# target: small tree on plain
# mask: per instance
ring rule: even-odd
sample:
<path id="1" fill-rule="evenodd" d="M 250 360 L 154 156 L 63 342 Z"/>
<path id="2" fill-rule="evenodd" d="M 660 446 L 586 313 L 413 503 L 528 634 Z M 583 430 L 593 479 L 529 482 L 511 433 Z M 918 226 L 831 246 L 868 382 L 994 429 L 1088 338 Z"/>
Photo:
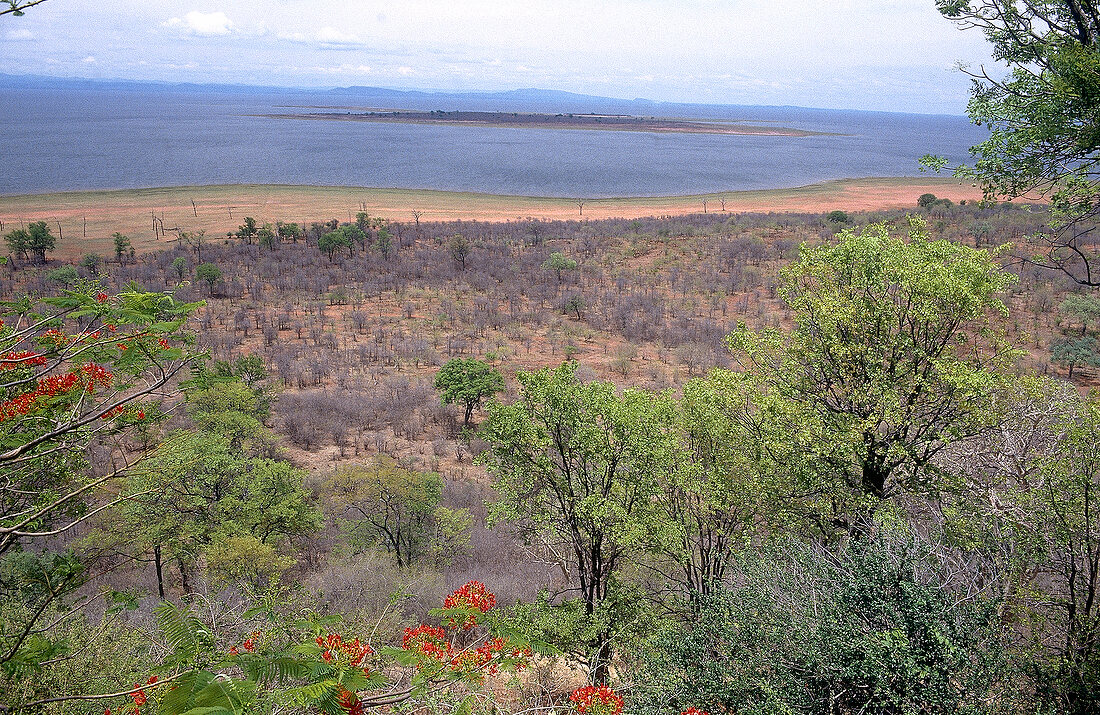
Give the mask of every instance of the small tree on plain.
<path id="1" fill-rule="evenodd" d="M 195 273 L 196 280 L 207 283 L 211 297 L 213 296 L 216 284 L 222 278 L 222 273 L 218 267 L 212 263 L 207 262 L 201 264 L 196 268 Z"/>
<path id="2" fill-rule="evenodd" d="M 474 410 L 481 404 L 482 400 L 504 390 L 503 375 L 489 364 L 473 358 L 464 359 L 457 358 L 449 361 L 441 368 L 434 381 L 434 387 L 442 393 L 441 400 L 444 405 L 455 403 L 463 404 L 465 408 L 464 425 L 469 427 Z"/>

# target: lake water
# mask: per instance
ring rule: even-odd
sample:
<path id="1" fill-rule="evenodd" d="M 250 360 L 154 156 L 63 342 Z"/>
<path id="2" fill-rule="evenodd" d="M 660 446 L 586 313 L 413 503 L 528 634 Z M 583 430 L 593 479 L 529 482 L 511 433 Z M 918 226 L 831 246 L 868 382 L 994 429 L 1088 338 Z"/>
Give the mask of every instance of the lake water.
<path id="1" fill-rule="evenodd" d="M 672 195 L 798 186 L 831 179 L 877 176 L 918 176 L 918 158 L 927 153 L 941 154 L 956 162 L 967 159 L 967 149 L 987 135 L 962 117 L 778 108 L 614 103 L 595 107 L 582 101 L 547 98 L 410 97 L 397 104 L 393 97 L 309 91 L 229 90 L 128 86 L 7 86 L 0 84 L 0 195 L 51 191 L 242 183 L 262 183 L 420 188 L 520 195 L 598 198 L 611 196 Z M 639 133 L 618 131 L 491 128 L 276 119 L 253 115 L 318 105 L 488 111 L 603 111 L 716 120 L 734 120 L 837 133 L 833 136 L 790 137 Z"/>

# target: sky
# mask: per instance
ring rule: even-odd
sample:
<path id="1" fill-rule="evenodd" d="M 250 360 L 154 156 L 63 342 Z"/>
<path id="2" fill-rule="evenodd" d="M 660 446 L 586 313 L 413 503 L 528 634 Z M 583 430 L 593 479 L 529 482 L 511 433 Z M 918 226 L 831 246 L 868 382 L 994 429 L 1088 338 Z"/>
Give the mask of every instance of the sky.
<path id="1" fill-rule="evenodd" d="M 48 0 L 20 17 L 0 16 L 0 73 L 54 76 L 311 87 L 363 86 L 450 91 L 542 88 L 630 99 L 638 97 L 667 102 L 790 105 L 831 108 L 964 114 L 970 82 L 957 66 L 993 66 L 984 37 L 976 31 L 962 31 L 936 13 L 933 0 L 216 0 L 169 2 L 158 0 Z"/>

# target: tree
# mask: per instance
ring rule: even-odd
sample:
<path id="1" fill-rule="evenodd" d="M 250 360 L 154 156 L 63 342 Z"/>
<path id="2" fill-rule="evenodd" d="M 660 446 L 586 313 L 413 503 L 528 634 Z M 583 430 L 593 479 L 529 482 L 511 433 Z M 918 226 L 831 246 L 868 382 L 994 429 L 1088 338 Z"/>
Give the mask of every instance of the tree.
<path id="1" fill-rule="evenodd" d="M 375 246 L 384 259 L 388 259 L 392 253 L 393 247 L 392 234 L 385 228 L 383 227 L 378 229 L 375 242 Z"/>
<path id="2" fill-rule="evenodd" d="M 847 212 L 840 210 L 833 210 L 827 214 L 826 219 L 828 223 L 843 224 L 847 224 L 851 222 L 851 220 Z"/>
<path id="3" fill-rule="evenodd" d="M 1054 362 L 1068 367 L 1068 379 L 1072 380 L 1074 368 L 1087 366 L 1094 367 L 1100 367 L 1100 352 L 1095 337 L 1071 337 L 1067 336 L 1051 344 L 1051 358 Z"/>
<path id="4" fill-rule="evenodd" d="M 1075 293 L 1068 296 L 1063 302 L 1060 307 L 1061 312 L 1069 315 L 1081 321 L 1081 335 L 1085 335 L 1088 330 L 1090 323 L 1100 318 L 1100 297 Z"/>
<path id="5" fill-rule="evenodd" d="M 434 380 L 434 387 L 442 392 L 441 399 L 443 405 L 457 403 L 462 404 L 465 408 L 464 425 L 468 427 L 474 411 L 484 399 L 504 390 L 503 375 L 489 364 L 473 358 L 455 358 L 444 364 Z"/>
<path id="6" fill-rule="evenodd" d="M 983 428 L 989 416 L 988 410 L 1017 355 L 994 324 L 994 317 L 1008 312 L 998 295 L 1016 279 L 995 264 L 989 252 L 942 240 L 927 240 L 922 221 L 913 218 L 908 240 L 892 237 L 885 225 L 874 225 L 859 233 L 841 231 L 837 243 L 818 247 L 803 246 L 799 260 L 783 270 L 780 295 L 793 312 L 795 328 L 788 332 L 772 328 L 756 334 L 741 326 L 729 339 L 743 367 L 763 379 L 762 389 L 804 408 L 803 423 L 820 425 L 831 437 L 822 444 L 822 459 L 853 491 L 874 501 L 896 495 L 900 491 L 929 489 L 931 459 L 948 444 Z"/>
<path id="7" fill-rule="evenodd" d="M 131 248 L 132 247 L 130 239 L 126 236 L 116 231 L 112 236 L 116 260 L 121 265 L 124 257 Z"/>
<path id="8" fill-rule="evenodd" d="M 1004 621 L 999 617 L 998 602 L 972 586 L 954 581 L 955 555 L 914 535 L 881 533 L 828 548 L 790 540 L 747 548 L 728 584 L 701 599 L 699 609 L 688 623 L 669 622 L 643 652 L 643 664 L 637 674 L 635 712 L 652 714 L 682 711 L 689 707 L 713 713 L 990 713 L 1011 710 Z"/>
<path id="9" fill-rule="evenodd" d="M 212 263 L 206 262 L 198 265 L 195 270 L 195 278 L 199 281 L 204 282 L 208 285 L 209 293 L 213 297 L 217 283 L 222 277 L 222 273 L 218 267 Z"/>
<path id="10" fill-rule="evenodd" d="M 95 545 L 79 554 L 69 536 L 89 520 L 116 513 L 135 494 L 125 489 L 125 477 L 145 456 L 123 438 L 139 429 L 160 400 L 170 400 L 178 391 L 174 383 L 193 358 L 185 350 L 189 336 L 181 328 L 193 305 L 177 303 L 171 296 L 129 291 L 117 295 L 69 291 L 36 304 L 28 299 L 4 305 L 0 330 L 0 496 L 0 601 L 6 604 L 5 627 L 0 635 L 0 661 L 6 673 L 17 679 L 34 678 L 39 664 L 63 653 L 66 647 L 51 626 L 89 604 L 90 600 L 73 594 L 91 578 Z M 104 458 L 91 460 L 92 444 Z"/>
<path id="11" fill-rule="evenodd" d="M 182 256 L 178 256 L 172 261 L 171 268 L 176 273 L 179 280 L 181 281 L 185 278 L 188 268 L 188 262 L 186 257 Z"/>
<path id="12" fill-rule="evenodd" d="M 46 252 L 55 248 L 56 240 L 51 231 L 48 224 L 44 221 L 31 222 L 26 229 L 16 229 L 5 235 L 5 241 L 11 250 L 19 256 L 25 258 L 31 257 L 36 263 L 46 263 Z"/>
<path id="13" fill-rule="evenodd" d="M 15 17 L 23 16 L 26 9 L 41 4 L 47 0 L 4 0 L 0 4 L 8 7 L 0 10 L 0 16 L 11 13 Z"/>
<path id="14" fill-rule="evenodd" d="M 460 267 L 464 272 L 466 269 L 466 261 L 470 254 L 472 249 L 468 240 L 460 234 L 455 234 L 447 243 L 448 249 L 452 258 Z"/>
<path id="15" fill-rule="evenodd" d="M 328 256 L 330 260 L 334 258 L 336 252 L 345 247 L 351 253 L 353 245 L 353 240 L 346 227 L 342 227 L 335 230 L 327 232 L 318 239 L 318 248 Z"/>
<path id="16" fill-rule="evenodd" d="M 488 416 L 479 433 L 490 447 L 478 458 L 489 468 L 498 498 L 490 507 L 492 518 L 511 521 L 529 542 L 542 544 L 549 558 L 558 563 L 579 591 L 578 605 L 589 626 L 586 646 L 591 677 L 596 683 L 608 682 L 618 581 L 628 558 L 639 552 L 654 527 L 654 497 L 662 475 L 672 469 L 679 453 L 673 431 L 671 396 L 629 389 L 621 393 L 610 383 L 578 381 L 573 364 L 565 363 L 557 368 L 517 373 L 522 388 L 518 402 L 510 405 L 491 403 Z"/>
<path id="17" fill-rule="evenodd" d="M 968 111 L 971 120 L 992 130 L 990 139 L 970 149 L 976 160 L 972 166 L 957 168 L 956 175 L 979 183 L 988 199 L 1037 195 L 1049 197 L 1053 213 L 1049 231 L 1038 238 L 1043 254 L 1022 257 L 1039 265 L 1060 270 L 1080 284 L 1100 287 L 1095 240 L 1091 237 L 1100 216 L 1100 186 L 1097 182 L 1100 144 L 1100 7 L 1092 0 L 936 0 L 938 11 L 961 27 L 981 30 L 993 46 L 993 55 L 1011 71 L 1001 80 L 983 70 L 970 73 L 974 80 Z M 938 169 L 947 163 L 941 159 L 927 156 L 927 164 Z"/>
<path id="18" fill-rule="evenodd" d="M 407 469 L 391 458 L 382 456 L 370 465 L 354 466 L 341 469 L 325 481 L 325 490 L 331 497 L 335 507 L 342 510 L 347 525 L 360 542 L 381 543 L 396 559 L 399 566 L 404 567 L 431 553 L 435 519 L 442 496 L 443 480 L 438 474 Z"/>
<path id="19" fill-rule="evenodd" d="M 80 265 L 94 276 L 99 274 L 100 267 L 103 263 L 103 259 L 99 254 L 93 253 L 88 253 L 82 259 Z"/>
<path id="20" fill-rule="evenodd" d="M 555 272 L 558 284 L 561 284 L 562 275 L 563 271 L 571 271 L 576 269 L 578 265 L 576 260 L 566 258 L 564 254 L 560 252 L 554 252 L 542 265 L 542 270 L 551 270 Z"/>

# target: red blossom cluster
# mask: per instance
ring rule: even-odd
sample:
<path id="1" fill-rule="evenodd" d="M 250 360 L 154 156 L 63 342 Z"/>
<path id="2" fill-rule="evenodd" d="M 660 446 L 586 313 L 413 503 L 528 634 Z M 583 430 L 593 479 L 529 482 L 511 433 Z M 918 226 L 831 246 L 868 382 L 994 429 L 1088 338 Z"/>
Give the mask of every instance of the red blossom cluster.
<path id="1" fill-rule="evenodd" d="M 495 607 L 495 595 L 487 590 L 484 584 L 475 580 L 467 583 L 447 597 L 444 602 L 444 609 L 462 609 L 470 611 L 461 623 L 454 617 L 449 617 L 447 624 L 451 629 L 460 627 L 464 630 L 470 630 L 477 625 L 476 617 L 473 611 L 484 613 Z"/>
<path id="2" fill-rule="evenodd" d="M 109 387 L 113 380 L 113 375 L 99 364 L 89 364 L 60 375 L 52 375 L 40 378 L 37 382 L 36 388 L 4 402 L 0 403 L 0 422 L 28 414 L 37 404 L 42 399 L 70 393 L 78 389 L 90 395 L 94 394 L 96 387 Z"/>
<path id="3" fill-rule="evenodd" d="M 98 303 L 104 303 L 108 301 L 111 297 L 106 293 L 102 291 L 96 294 L 95 298 Z"/>
<path id="4" fill-rule="evenodd" d="M 30 366 L 38 366 L 46 364 L 47 360 L 46 356 L 32 351 L 20 351 L 18 352 L 10 352 L 0 357 L 0 371 L 5 371 Z"/>
<path id="5" fill-rule="evenodd" d="M 255 648 L 255 639 L 260 636 L 260 631 L 253 631 L 248 639 L 245 639 L 238 649 L 238 646 L 233 646 L 228 649 L 228 655 L 235 656 L 239 655 L 241 649 L 249 653 L 254 652 Z M 144 412 L 140 413 L 140 419 L 144 418 Z"/>
<path id="6" fill-rule="evenodd" d="M 135 683 L 134 687 L 137 691 L 130 694 L 134 702 L 134 706 L 132 711 L 134 715 L 140 715 L 140 709 L 147 701 L 148 697 L 145 692 L 144 688 L 141 684 Z M 157 676 L 153 675 L 148 680 L 145 685 L 147 686 L 156 684 L 158 680 Z M 111 709 L 104 709 L 104 715 L 112 715 Z M 120 709 L 115 712 L 121 714 L 122 710 Z"/>
<path id="7" fill-rule="evenodd" d="M 55 347 L 62 347 L 66 345 L 70 342 L 70 338 L 62 330 L 54 328 L 44 332 L 41 337 L 53 343 Z"/>
<path id="8" fill-rule="evenodd" d="M 577 713 L 584 715 L 619 715 L 622 711 L 624 703 L 623 698 L 605 685 L 597 686 L 589 685 L 576 690 L 569 696 Z"/>
<path id="9" fill-rule="evenodd" d="M 702 710 L 702 711 L 692 706 L 682 711 L 681 715 L 710 715 L 708 711 Z"/>
<path id="10" fill-rule="evenodd" d="M 405 650 L 410 650 L 440 661 L 449 661 L 452 657 L 452 647 L 447 639 L 445 631 L 441 628 L 422 624 L 414 628 L 405 628 L 402 645 Z"/>
<path id="11" fill-rule="evenodd" d="M 339 690 L 337 694 L 337 699 L 340 706 L 348 715 L 364 715 L 365 709 L 363 704 L 355 693 L 339 685 Z"/>
<path id="12" fill-rule="evenodd" d="M 344 661 L 353 667 L 362 667 L 364 673 L 369 675 L 369 668 L 362 666 L 364 660 L 375 652 L 370 645 L 361 643 L 358 638 L 351 641 L 344 641 L 341 635 L 337 633 L 330 633 L 327 637 L 321 636 L 316 637 L 316 643 L 322 650 L 321 658 L 328 663 Z"/>

